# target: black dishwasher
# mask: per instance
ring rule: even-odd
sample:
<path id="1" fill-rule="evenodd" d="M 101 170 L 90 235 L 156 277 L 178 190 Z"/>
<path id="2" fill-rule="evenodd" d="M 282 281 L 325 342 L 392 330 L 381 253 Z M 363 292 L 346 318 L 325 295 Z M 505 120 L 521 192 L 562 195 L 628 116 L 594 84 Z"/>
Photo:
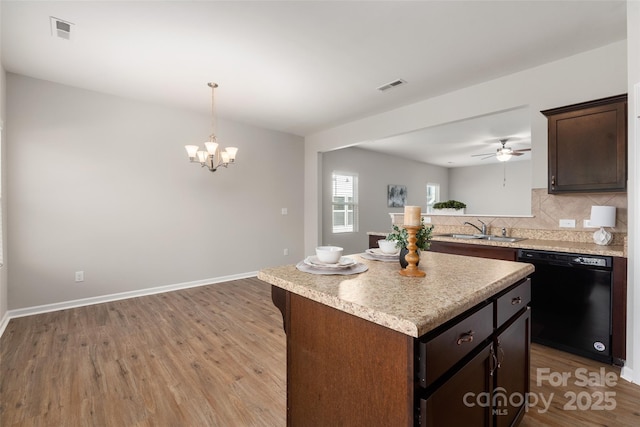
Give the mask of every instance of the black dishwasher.
<path id="1" fill-rule="evenodd" d="M 580 254 L 520 249 L 517 260 L 534 264 L 535 270 L 531 277 L 531 304 L 532 312 L 531 335 L 532 341 L 585 357 L 612 364 L 611 341 L 612 317 L 611 313 L 612 297 L 612 257 Z"/>

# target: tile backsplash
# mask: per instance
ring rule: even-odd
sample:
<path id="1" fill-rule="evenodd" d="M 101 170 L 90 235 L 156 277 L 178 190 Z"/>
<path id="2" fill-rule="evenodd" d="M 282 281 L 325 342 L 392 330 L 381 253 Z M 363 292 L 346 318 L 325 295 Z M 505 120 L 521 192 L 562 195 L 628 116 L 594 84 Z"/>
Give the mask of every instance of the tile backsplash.
<path id="1" fill-rule="evenodd" d="M 519 230 L 526 234 L 547 235 L 557 237 L 552 240 L 591 241 L 595 228 L 583 228 L 583 221 L 590 218 L 591 206 L 596 205 L 616 206 L 616 226 L 610 230 L 614 235 L 614 244 L 621 244 L 627 233 L 627 193 L 583 193 L 555 195 L 548 193 L 546 188 L 532 190 L 532 217 L 501 217 L 477 216 L 489 226 L 492 234 L 498 234 L 502 227 L 507 228 L 509 235 L 520 236 Z M 466 221 L 472 222 L 473 215 L 460 216 L 430 215 L 424 215 L 430 217 L 433 224 L 450 232 L 451 228 L 460 227 L 470 228 L 462 224 Z M 576 228 L 562 228 L 558 226 L 561 219 L 574 219 L 576 224 Z M 403 215 L 394 215 L 394 223 L 401 224 Z"/>

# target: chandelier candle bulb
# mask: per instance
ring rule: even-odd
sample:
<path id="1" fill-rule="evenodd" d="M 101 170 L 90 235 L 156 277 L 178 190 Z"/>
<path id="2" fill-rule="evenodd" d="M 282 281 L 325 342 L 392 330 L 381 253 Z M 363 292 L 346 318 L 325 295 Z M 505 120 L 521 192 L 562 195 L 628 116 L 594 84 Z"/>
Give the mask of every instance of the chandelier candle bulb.
<path id="1" fill-rule="evenodd" d="M 420 220 L 421 216 L 421 206 L 405 206 L 404 211 L 404 226 L 420 226 L 421 224 Z"/>

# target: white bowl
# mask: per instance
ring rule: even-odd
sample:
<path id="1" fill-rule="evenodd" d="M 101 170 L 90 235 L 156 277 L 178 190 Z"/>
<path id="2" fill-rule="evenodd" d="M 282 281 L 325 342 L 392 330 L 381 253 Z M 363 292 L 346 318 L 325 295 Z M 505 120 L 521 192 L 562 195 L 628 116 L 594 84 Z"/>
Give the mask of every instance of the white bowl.
<path id="1" fill-rule="evenodd" d="M 395 254 L 398 250 L 396 246 L 396 241 L 394 240 L 388 240 L 384 239 L 382 240 L 378 240 L 378 246 L 384 254 Z"/>
<path id="2" fill-rule="evenodd" d="M 321 246 L 316 248 L 316 255 L 319 260 L 324 263 L 330 264 L 334 264 L 338 263 L 343 253 L 343 248 L 335 246 Z"/>

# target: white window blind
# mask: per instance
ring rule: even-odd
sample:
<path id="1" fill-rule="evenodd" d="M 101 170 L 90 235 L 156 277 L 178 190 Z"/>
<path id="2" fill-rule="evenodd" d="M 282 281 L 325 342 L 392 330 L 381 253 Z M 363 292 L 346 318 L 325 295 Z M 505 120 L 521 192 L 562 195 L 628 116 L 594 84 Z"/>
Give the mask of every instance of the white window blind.
<path id="1" fill-rule="evenodd" d="M 358 231 L 358 199 L 357 195 L 358 183 L 358 178 L 356 174 L 342 173 L 333 172 L 332 177 L 332 233 L 341 233 L 354 232 Z"/>

